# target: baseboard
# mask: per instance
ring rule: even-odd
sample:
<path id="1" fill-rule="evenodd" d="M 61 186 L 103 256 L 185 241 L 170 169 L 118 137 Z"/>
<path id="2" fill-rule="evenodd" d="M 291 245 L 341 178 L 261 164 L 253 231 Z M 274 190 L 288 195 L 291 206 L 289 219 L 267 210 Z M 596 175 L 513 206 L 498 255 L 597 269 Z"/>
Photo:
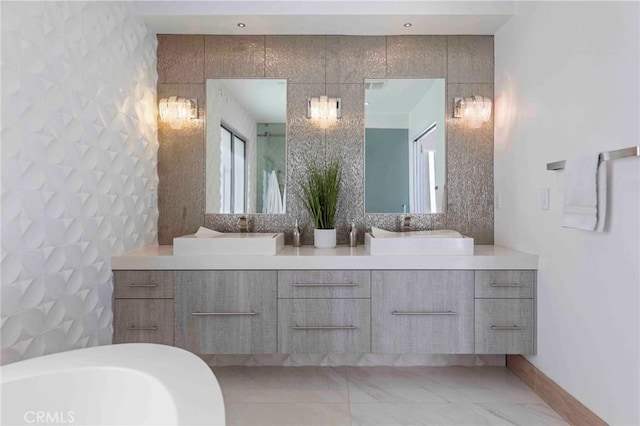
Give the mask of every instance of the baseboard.
<path id="1" fill-rule="evenodd" d="M 572 425 L 608 425 L 604 421 L 532 364 L 521 355 L 507 355 L 506 367 L 519 377 L 554 410 L 566 421 Z"/>

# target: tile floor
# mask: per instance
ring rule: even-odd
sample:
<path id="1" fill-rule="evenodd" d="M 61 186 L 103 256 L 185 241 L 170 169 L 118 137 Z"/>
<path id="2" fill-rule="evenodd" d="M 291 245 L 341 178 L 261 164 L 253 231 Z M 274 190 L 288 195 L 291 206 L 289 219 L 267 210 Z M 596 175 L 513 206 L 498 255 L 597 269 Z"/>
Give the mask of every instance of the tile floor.
<path id="1" fill-rule="evenodd" d="M 555 412 L 519 379 L 504 367 L 243 367 L 213 367 L 224 394 L 228 426 L 241 425 L 305 426 L 318 425 L 379 425 L 383 426 L 404 425 L 567 425 Z"/>

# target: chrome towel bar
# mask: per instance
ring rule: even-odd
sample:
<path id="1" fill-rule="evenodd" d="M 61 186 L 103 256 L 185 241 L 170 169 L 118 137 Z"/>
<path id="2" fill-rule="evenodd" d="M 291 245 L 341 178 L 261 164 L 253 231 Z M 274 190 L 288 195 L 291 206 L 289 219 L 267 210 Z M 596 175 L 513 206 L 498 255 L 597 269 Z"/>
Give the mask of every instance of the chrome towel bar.
<path id="1" fill-rule="evenodd" d="M 599 154 L 599 162 L 629 157 L 640 156 L 640 146 L 634 146 L 630 147 L 617 150 L 607 151 L 603 152 Z M 561 170 L 565 168 L 566 161 L 555 161 L 557 162 L 547 163 L 547 170 Z"/>
<path id="2" fill-rule="evenodd" d="M 291 328 L 294 330 L 350 330 L 358 328 L 355 326 L 350 325 L 348 326 L 292 326 Z"/>
<path id="3" fill-rule="evenodd" d="M 452 311 L 436 312 L 426 312 L 404 311 L 392 311 L 392 315 L 456 315 L 456 313 Z"/>
<path id="4" fill-rule="evenodd" d="M 295 287 L 354 287 L 358 285 L 359 284 L 347 283 L 339 283 L 333 284 L 325 283 L 327 284 L 321 283 L 293 283 L 292 286 Z"/>

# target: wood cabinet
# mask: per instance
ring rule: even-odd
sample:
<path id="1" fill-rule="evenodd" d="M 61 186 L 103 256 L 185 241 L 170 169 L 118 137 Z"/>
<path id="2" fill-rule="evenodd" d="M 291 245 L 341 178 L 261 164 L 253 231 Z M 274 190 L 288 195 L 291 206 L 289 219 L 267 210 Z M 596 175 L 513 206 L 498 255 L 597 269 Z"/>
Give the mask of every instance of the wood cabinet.
<path id="1" fill-rule="evenodd" d="M 474 344 L 473 285 L 473 271 L 372 271 L 372 351 L 378 353 L 473 353 Z"/>
<path id="2" fill-rule="evenodd" d="M 113 339 L 114 343 L 154 343 L 170 345 L 174 344 L 173 320 L 174 316 L 173 287 L 173 271 L 114 271 L 113 275 L 114 289 L 114 299 L 113 303 L 114 317 L 114 332 Z"/>
<path id="3" fill-rule="evenodd" d="M 476 314 L 475 331 L 476 335 L 475 346 L 475 353 L 492 354 L 523 354 L 534 353 L 534 305 L 532 299 L 476 299 L 475 304 Z"/>
<path id="4" fill-rule="evenodd" d="M 254 270 L 232 271 L 191 270 L 187 271 L 114 271 L 114 343 L 149 342 L 175 345 L 199 354 L 306 353 L 486 354 L 535 354 L 535 316 L 536 272 L 528 270 L 299 270 Z"/>
<path id="5" fill-rule="evenodd" d="M 116 299 L 114 306 L 116 320 L 114 324 L 114 343 L 155 343 L 169 345 L 173 345 L 174 341 L 173 321 L 174 315 L 174 309 L 173 300 L 167 299 Z"/>
<path id="6" fill-rule="evenodd" d="M 286 353 L 359 353 L 370 352 L 370 299 L 333 299 L 282 299 L 278 301 L 278 326 L 279 352 Z"/>
<path id="7" fill-rule="evenodd" d="M 201 354 L 228 354 L 273 353 L 277 352 L 276 331 L 277 312 L 276 303 L 276 271 L 177 271 L 175 277 L 176 294 L 175 301 L 175 326 L 176 346 Z"/>
<path id="8" fill-rule="evenodd" d="M 370 286 L 371 272 L 367 270 L 348 270 L 344 271 L 334 270 L 286 270 L 282 271 L 278 271 L 278 298 L 370 298 Z"/>
<path id="9" fill-rule="evenodd" d="M 535 353 L 535 316 L 536 272 L 532 271 L 483 270 L 475 272 L 475 353 L 490 354 L 528 354 Z"/>

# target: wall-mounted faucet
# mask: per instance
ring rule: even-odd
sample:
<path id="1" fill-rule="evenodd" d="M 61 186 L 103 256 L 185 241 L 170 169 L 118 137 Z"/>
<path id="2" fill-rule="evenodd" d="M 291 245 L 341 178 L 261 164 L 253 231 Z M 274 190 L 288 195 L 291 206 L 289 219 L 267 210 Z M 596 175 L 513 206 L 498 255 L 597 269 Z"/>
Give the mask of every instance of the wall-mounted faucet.
<path id="1" fill-rule="evenodd" d="M 412 216 L 405 215 L 403 219 L 402 231 L 405 232 L 409 232 L 410 230 L 410 224 Z"/>
<path id="2" fill-rule="evenodd" d="M 241 216 L 238 223 L 240 232 L 243 233 L 249 232 L 248 231 L 248 226 L 247 217 L 245 216 Z"/>

